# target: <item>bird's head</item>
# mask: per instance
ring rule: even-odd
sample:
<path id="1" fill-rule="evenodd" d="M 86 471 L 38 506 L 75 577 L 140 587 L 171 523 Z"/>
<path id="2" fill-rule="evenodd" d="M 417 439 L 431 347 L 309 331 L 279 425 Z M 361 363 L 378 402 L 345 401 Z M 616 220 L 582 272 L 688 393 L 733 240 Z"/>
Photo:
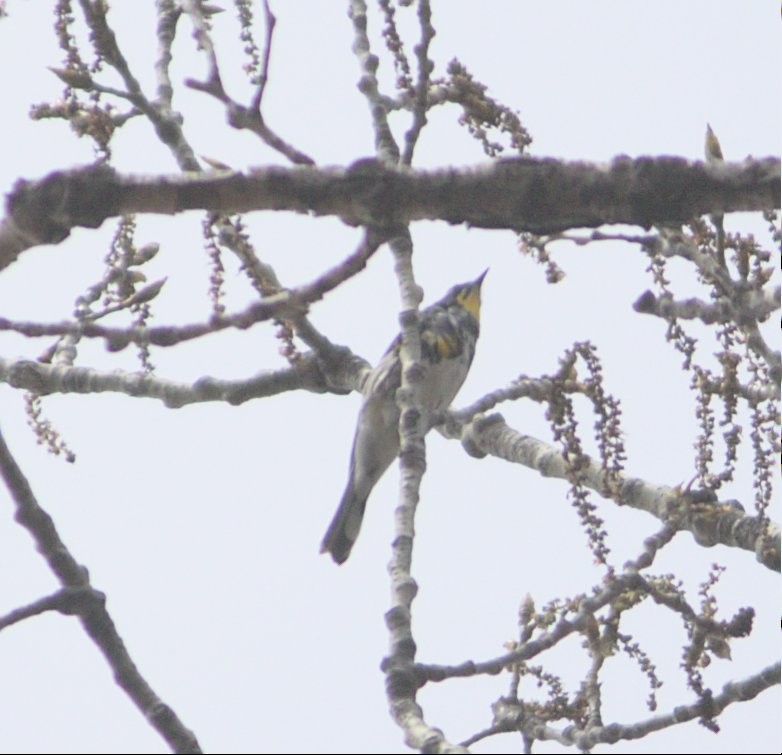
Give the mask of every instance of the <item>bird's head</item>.
<path id="1" fill-rule="evenodd" d="M 481 289 L 482 283 L 488 271 L 487 268 L 478 278 L 471 282 L 460 284 L 454 287 L 451 292 L 456 302 L 477 321 L 480 319 Z"/>

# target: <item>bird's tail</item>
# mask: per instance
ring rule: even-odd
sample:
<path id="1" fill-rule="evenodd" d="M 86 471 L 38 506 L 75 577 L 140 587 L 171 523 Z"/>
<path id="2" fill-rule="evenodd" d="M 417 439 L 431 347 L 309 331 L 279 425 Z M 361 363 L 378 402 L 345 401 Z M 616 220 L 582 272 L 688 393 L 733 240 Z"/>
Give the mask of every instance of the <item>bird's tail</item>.
<path id="1" fill-rule="evenodd" d="M 357 538 L 363 519 L 368 495 L 362 497 L 357 494 L 351 480 L 346 489 L 335 515 L 330 524 L 321 544 L 320 553 L 330 553 L 333 559 L 338 565 L 346 561 Z"/>

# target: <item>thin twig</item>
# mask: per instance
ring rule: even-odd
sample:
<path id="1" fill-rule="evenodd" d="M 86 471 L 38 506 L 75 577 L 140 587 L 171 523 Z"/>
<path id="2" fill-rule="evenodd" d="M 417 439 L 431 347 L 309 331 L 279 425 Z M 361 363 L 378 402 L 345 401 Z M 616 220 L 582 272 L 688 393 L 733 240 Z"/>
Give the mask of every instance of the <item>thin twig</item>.
<path id="1" fill-rule="evenodd" d="M 208 322 L 177 326 L 115 328 L 100 325 L 93 322 L 70 322 L 52 323 L 16 322 L 0 317 L 0 331 L 13 331 L 29 337 L 39 337 L 73 335 L 89 338 L 105 338 L 110 351 L 118 351 L 133 343 L 167 347 L 230 328 L 246 329 L 257 323 L 275 318 L 296 320 L 302 316 L 309 306 L 362 270 L 382 242 L 383 236 L 367 232 L 354 253 L 310 283 L 269 296 L 261 301 L 253 303 L 235 314 L 212 317 Z M 102 316 L 113 309 L 96 314 Z M 123 307 L 129 303 L 123 301 Z"/>
<path id="2" fill-rule="evenodd" d="M 196 32 L 196 38 L 207 56 L 209 70 L 205 82 L 189 78 L 184 81 L 186 86 L 214 97 L 226 107 L 228 123 L 234 128 L 248 130 L 257 135 L 265 144 L 286 157 L 295 165 L 315 165 L 315 160 L 284 140 L 266 124 L 260 109 L 261 101 L 265 90 L 274 23 L 269 23 L 269 17 L 274 18 L 269 11 L 267 15 L 267 45 L 264 55 L 264 67 L 261 80 L 249 107 L 240 104 L 229 96 L 222 82 L 219 66 L 211 36 L 204 20 L 199 4 L 188 0 L 183 0 L 183 6 L 193 22 Z"/>
<path id="3" fill-rule="evenodd" d="M 262 102 L 268 80 L 268 76 L 274 30 L 276 25 L 276 18 L 271 11 L 268 0 L 263 0 L 266 33 L 265 36 L 264 47 L 262 59 L 262 66 L 256 91 L 249 109 L 256 110 L 260 116 Z"/>

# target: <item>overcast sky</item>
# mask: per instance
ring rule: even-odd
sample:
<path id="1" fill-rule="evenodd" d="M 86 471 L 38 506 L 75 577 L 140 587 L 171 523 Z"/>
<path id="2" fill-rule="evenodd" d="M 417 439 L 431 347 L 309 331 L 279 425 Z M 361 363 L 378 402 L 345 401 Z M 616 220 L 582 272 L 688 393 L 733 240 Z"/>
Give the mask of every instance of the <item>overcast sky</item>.
<path id="1" fill-rule="evenodd" d="M 0 421 L 8 443 L 75 557 L 88 568 L 143 675 L 197 735 L 204 750 L 215 752 L 401 752 L 401 733 L 389 716 L 379 664 L 388 650 L 383 614 L 389 607 L 387 573 L 399 474 L 392 468 L 373 492 L 360 540 L 343 568 L 318 553 L 319 542 L 343 491 L 359 398 L 293 393 L 236 407 L 204 404 L 171 411 L 153 400 L 107 395 L 49 397 L 43 406 L 79 459 L 74 466 L 45 454 L 26 425 L 21 394 L 0 385 Z M 781 154 L 779 5 L 768 0 L 505 2 L 433 4 L 435 77 L 457 56 L 499 101 L 515 108 L 534 138 L 531 155 L 602 161 L 621 154 L 701 157 L 706 121 L 718 132 L 727 159 Z M 556 247 L 566 280 L 550 287 L 541 268 L 518 253 L 513 233 L 470 230 L 434 223 L 414 225 L 415 271 L 429 302 L 488 267 L 479 353 L 455 405 L 462 406 L 518 376 L 551 374 L 574 341 L 591 339 L 604 362 L 606 388 L 622 400 L 628 474 L 672 486 L 692 478 L 696 423 L 680 358 L 664 340 L 664 322 L 632 311 L 632 302 L 652 284 L 645 255 L 627 244 Z M 589 590 L 600 580 L 563 484 L 490 458 L 477 461 L 435 433 L 427 437 L 427 470 L 416 524 L 414 628 L 421 662 L 448 663 L 493 658 L 516 636 L 519 603 L 528 592 L 538 604 Z M 0 752 L 166 752 L 165 745 L 115 684 L 102 657 L 73 618 L 47 614 L 13 627 L 0 635 Z M 278 18 L 265 113 L 270 126 L 325 166 L 373 155 L 373 136 L 344 2 L 271 3 Z M 58 98 L 63 86 L 45 67 L 62 65 L 47 3 L 13 0 L 0 28 L 0 65 L 5 73 L 0 186 L 92 160 L 91 148 L 60 123 L 33 123 L 26 117 L 31 104 Z M 713 561 L 729 566 L 718 591 L 723 619 L 745 604 L 759 608 L 755 634 L 733 646 L 733 661 L 715 663 L 703 673 L 712 689 L 757 672 L 777 654 L 778 580 L 744 552 L 700 548 L 683 532 L 655 563 L 654 573 L 677 572 L 694 602 Z M 0 276 L 0 316 L 53 322 L 69 316 L 76 296 L 98 279 L 115 225 L 109 221 L 98 231 L 76 230 L 65 244 L 28 251 Z M 312 308 L 312 320 L 328 338 L 375 362 L 396 333 L 399 298 L 389 250 L 381 250 L 364 272 Z M 180 219 L 140 218 L 136 240 L 161 242 L 161 252 L 146 272 L 150 280 L 169 276 L 155 307 L 159 324 L 206 319 L 209 272 L 197 213 Z M 355 249 L 360 234 L 335 220 L 258 212 L 247 220 L 257 250 L 288 286 L 308 281 Z M 779 752 L 778 687 L 745 706 L 733 706 L 721 719 L 719 737 L 693 723 L 620 748 L 621 752 Z M 258 327 L 152 353 L 159 376 L 188 383 L 204 375 L 235 379 L 284 365 L 270 330 Z M 180 89 L 175 101 L 196 151 L 237 168 L 283 162 L 253 136 L 230 129 L 218 104 L 201 94 Z M 418 697 L 428 721 L 454 742 L 491 723 L 491 703 L 508 689 L 509 678 L 502 676 L 428 686 Z M 56 583 L 0 491 L 0 615 L 56 589 Z M 677 666 L 686 637 L 679 623 L 655 610 L 640 610 L 629 624 L 665 679 L 658 713 L 691 699 Z M 154 4 L 115 0 L 112 12 L 120 44 L 148 94 L 154 91 Z M 432 112 L 418 151 L 418 167 L 476 165 L 487 159 L 456 121 L 455 109 Z M 177 173 L 177 166 L 140 118 L 116 139 L 114 165 L 124 172 Z M 643 719 L 644 678 L 626 659 L 616 658 L 604 679 L 607 722 Z M 621 567 L 659 523 L 645 515 L 602 502 L 614 564 Z M 230 10 L 213 21 L 226 81 L 240 92 L 242 60 Z M 528 401 L 499 408 L 517 430 L 550 441 L 543 407 Z M 131 350 L 113 356 L 89 342 L 80 348 L 80 363 L 106 370 L 139 368 Z M 546 666 L 577 685 L 586 663 L 575 638 Z M 252 300 L 254 294 L 231 260 L 226 260 L 229 312 Z M 49 343 L 0 334 L 0 354 L 35 358 Z M 179 74 L 199 76 L 205 69 L 186 32 L 178 44 Z M 744 451 L 735 484 L 724 493 L 751 505 L 751 455 Z M 670 266 L 678 296 L 704 295 L 684 265 Z M 475 746 L 475 752 L 518 752 L 520 738 L 508 736 Z M 758 218 L 740 214 L 726 219 L 728 229 L 764 230 Z M 705 336 L 701 361 L 712 366 L 716 345 Z M 594 421 L 581 404 L 579 414 L 586 437 Z M 400 142 L 408 122 L 392 119 Z M 542 743 L 536 752 L 561 752 L 561 746 Z"/>

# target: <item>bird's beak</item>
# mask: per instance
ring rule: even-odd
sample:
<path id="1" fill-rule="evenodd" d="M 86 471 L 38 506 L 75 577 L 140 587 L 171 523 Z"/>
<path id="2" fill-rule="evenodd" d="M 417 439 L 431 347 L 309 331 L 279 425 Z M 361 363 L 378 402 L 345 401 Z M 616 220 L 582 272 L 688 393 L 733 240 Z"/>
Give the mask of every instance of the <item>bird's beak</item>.
<path id="1" fill-rule="evenodd" d="M 472 284 L 472 288 L 478 291 L 480 291 L 481 286 L 484 279 L 486 275 L 489 271 L 488 267 Z"/>

